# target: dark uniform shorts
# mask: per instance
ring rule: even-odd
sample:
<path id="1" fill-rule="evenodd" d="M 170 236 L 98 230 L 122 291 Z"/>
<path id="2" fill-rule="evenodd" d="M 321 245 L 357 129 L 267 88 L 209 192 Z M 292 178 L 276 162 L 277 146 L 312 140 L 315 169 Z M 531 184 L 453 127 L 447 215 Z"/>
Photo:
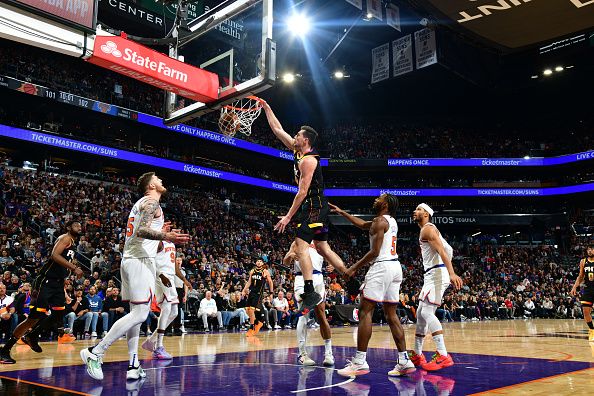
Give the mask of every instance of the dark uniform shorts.
<path id="1" fill-rule="evenodd" d="M 583 294 L 580 299 L 582 306 L 592 307 L 594 302 L 594 288 L 586 288 Z"/>
<path id="2" fill-rule="evenodd" d="M 323 241 L 327 241 L 328 237 L 328 220 L 329 208 L 327 203 L 324 203 L 321 208 L 314 208 L 308 203 L 302 205 L 299 214 L 297 218 L 298 222 L 296 236 L 308 243 L 312 243 L 312 240 Z"/>
<path id="3" fill-rule="evenodd" d="M 66 304 L 64 286 L 64 280 L 60 279 L 48 278 L 44 276 L 39 276 L 33 283 L 31 295 L 30 308 L 31 315 L 39 317 L 45 317 L 47 311 L 50 310 L 55 311 L 64 310 Z"/>
<path id="4" fill-rule="evenodd" d="M 250 292 L 247 299 L 246 303 L 246 307 L 252 307 L 256 309 L 257 310 L 259 310 L 259 306 L 261 305 L 262 297 L 260 294 Z"/>

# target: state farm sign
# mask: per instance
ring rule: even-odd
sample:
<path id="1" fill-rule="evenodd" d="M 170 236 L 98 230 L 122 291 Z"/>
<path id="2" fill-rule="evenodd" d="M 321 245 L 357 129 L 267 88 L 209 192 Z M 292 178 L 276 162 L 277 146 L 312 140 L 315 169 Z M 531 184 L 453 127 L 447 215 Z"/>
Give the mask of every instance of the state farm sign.
<path id="1" fill-rule="evenodd" d="M 165 90 L 173 92 L 181 96 L 194 100 L 207 103 L 218 98 L 219 81 L 217 75 L 199 68 L 186 64 L 156 51 L 119 36 L 97 36 L 94 45 L 93 55 L 87 59 L 89 62 Z"/>

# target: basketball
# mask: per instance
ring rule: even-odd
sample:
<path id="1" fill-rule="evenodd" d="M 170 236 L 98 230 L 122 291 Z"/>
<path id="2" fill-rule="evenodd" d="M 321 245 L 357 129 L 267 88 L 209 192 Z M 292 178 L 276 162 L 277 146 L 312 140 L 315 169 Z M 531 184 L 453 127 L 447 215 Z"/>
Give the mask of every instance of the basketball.
<path id="1" fill-rule="evenodd" d="M 230 113 L 222 113 L 219 119 L 219 124 L 220 132 L 227 135 L 234 135 L 240 130 L 241 126 L 241 122 L 239 118 L 236 114 Z"/>

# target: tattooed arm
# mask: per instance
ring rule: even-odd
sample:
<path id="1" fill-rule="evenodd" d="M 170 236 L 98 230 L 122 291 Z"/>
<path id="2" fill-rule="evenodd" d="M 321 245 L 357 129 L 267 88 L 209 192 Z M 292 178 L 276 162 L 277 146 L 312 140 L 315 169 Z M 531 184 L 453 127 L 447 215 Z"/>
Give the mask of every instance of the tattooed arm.
<path id="1" fill-rule="evenodd" d="M 139 226 L 136 234 L 138 237 L 153 240 L 166 240 L 166 233 L 158 230 L 154 230 L 150 228 L 150 224 L 157 215 L 157 213 L 160 209 L 159 203 L 153 199 L 149 199 L 140 207 L 140 217 Z"/>

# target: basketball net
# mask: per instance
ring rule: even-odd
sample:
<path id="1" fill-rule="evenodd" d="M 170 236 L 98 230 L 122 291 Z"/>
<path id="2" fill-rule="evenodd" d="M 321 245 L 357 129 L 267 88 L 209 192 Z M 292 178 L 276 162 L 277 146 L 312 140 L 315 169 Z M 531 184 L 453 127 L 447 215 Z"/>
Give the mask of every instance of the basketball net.
<path id="1" fill-rule="evenodd" d="M 259 98 L 253 96 L 249 96 L 237 100 L 229 105 L 224 106 L 221 108 L 221 112 L 218 123 L 220 132 L 229 136 L 233 136 L 238 132 L 247 136 L 251 135 L 251 127 L 256 118 L 260 115 L 262 107 Z"/>

